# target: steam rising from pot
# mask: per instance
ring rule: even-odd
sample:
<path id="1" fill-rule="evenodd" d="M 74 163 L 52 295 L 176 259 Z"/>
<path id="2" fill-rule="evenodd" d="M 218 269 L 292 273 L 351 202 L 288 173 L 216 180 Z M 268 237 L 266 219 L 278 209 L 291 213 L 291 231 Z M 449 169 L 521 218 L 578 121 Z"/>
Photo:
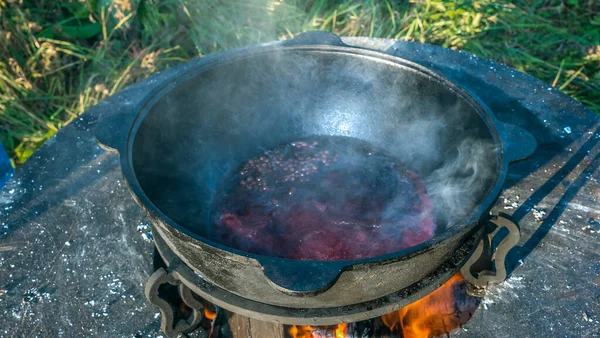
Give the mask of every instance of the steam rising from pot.
<path id="1" fill-rule="evenodd" d="M 461 221 L 483 198 L 494 182 L 497 165 L 495 146 L 489 129 L 474 107 L 454 91 L 427 74 L 373 55 L 359 56 L 352 53 L 329 52 L 321 48 L 305 49 L 290 49 L 273 46 L 258 51 L 245 51 L 214 58 L 219 61 L 194 74 L 187 74 L 167 95 L 156 101 L 141 124 L 134 144 L 133 161 L 139 181 L 145 192 L 160 210 L 173 220 L 202 236 L 211 237 L 214 219 L 212 212 L 216 196 L 223 191 L 223 179 L 247 161 L 269 150 L 291 142 L 317 136 L 342 136 L 358 140 L 397 160 L 419 176 L 431 201 L 438 234 L 453 226 L 461 226 Z"/>

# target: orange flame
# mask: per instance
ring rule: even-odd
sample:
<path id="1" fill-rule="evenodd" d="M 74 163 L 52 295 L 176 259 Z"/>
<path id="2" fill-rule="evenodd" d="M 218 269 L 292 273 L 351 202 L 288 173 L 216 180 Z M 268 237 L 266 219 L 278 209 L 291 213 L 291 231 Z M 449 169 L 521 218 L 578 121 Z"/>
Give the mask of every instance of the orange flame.
<path id="1" fill-rule="evenodd" d="M 458 314 L 456 310 L 455 285 L 464 278 L 458 273 L 429 295 L 397 311 L 381 316 L 382 322 L 393 332 L 402 333 L 403 338 L 425 338 L 439 336 L 445 336 L 459 328 L 470 318 L 471 314 L 467 312 Z M 327 337 L 346 338 L 348 334 L 347 324 L 340 324 L 334 327 L 291 326 L 288 332 L 292 338 L 314 338 Z M 474 303 L 473 311 L 478 304 Z"/>
<path id="2" fill-rule="evenodd" d="M 425 297 L 397 311 L 382 316 L 381 318 L 384 324 L 393 331 L 402 332 L 404 338 L 425 338 L 435 336 L 445 336 L 462 326 L 469 318 L 456 314 L 455 303 L 454 285 L 463 279 L 459 272 L 439 288 Z M 470 317 L 470 313 L 466 316 Z"/>
<path id="3" fill-rule="evenodd" d="M 312 332 L 313 330 L 311 326 L 299 326 L 293 325 L 289 330 L 289 334 L 290 334 L 292 338 L 312 338 Z"/>
<path id="4" fill-rule="evenodd" d="M 337 328 L 335 329 L 335 333 L 334 337 L 337 338 L 344 338 L 346 337 L 347 329 L 347 324 L 338 324 Z"/>
<path id="5" fill-rule="evenodd" d="M 337 326 L 333 327 L 328 326 L 316 328 L 311 327 L 313 326 L 299 326 L 293 325 L 288 331 L 288 332 L 292 338 L 316 338 L 327 337 L 342 338 L 346 338 L 347 334 L 347 324 L 338 324 Z"/>
<path id="6" fill-rule="evenodd" d="M 207 320 L 212 321 L 216 316 L 216 311 L 213 311 L 215 310 L 209 308 L 208 306 L 204 306 L 204 316 Z"/>

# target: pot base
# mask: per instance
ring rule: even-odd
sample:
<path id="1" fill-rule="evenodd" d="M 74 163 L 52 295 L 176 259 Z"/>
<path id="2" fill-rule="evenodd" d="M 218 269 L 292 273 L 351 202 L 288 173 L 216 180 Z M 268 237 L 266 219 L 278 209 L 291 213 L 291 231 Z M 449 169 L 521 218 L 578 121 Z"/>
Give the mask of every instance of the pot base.
<path id="1" fill-rule="evenodd" d="M 383 297 L 373 300 L 348 306 L 325 308 L 299 309 L 271 305 L 247 299 L 218 287 L 209 282 L 182 262 L 158 235 L 154 239 L 156 247 L 155 268 L 160 268 L 148 281 L 146 288 L 146 295 L 152 303 L 158 306 L 164 318 L 168 318 L 172 321 L 177 320 L 172 316 L 171 305 L 167 302 L 156 301 L 160 296 L 157 292 L 149 294 L 148 290 L 158 290 L 159 284 L 167 283 L 178 286 L 186 294 L 190 292 L 207 301 L 219 307 L 246 317 L 263 321 L 294 325 L 333 325 L 341 323 L 349 323 L 374 318 L 397 310 L 423 297 L 439 287 L 456 273 L 470 255 L 481 238 L 483 231 L 478 231 L 472 235 L 436 271 L 415 284 Z M 160 272 L 164 277 L 158 279 L 155 275 Z M 173 328 L 173 322 L 163 324 Z"/>

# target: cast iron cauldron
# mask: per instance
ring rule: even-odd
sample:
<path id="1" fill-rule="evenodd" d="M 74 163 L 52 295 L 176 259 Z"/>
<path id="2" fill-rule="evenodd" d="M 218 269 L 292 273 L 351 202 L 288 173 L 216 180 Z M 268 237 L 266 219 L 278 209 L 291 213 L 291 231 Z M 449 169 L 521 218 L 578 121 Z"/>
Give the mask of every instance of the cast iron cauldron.
<path id="1" fill-rule="evenodd" d="M 155 236 L 160 236 L 187 265 L 216 287 L 253 301 L 287 308 L 314 309 L 346 306 L 376 300 L 413 285 L 445 264 L 467 238 L 483 228 L 482 220 L 499 194 L 510 162 L 529 156 L 535 150 L 535 139 L 521 128 L 497 121 L 489 109 L 476 97 L 428 69 L 400 58 L 366 49 L 347 46 L 336 35 L 320 32 L 301 34 L 293 40 L 249 47 L 214 54 L 193 62 L 185 73 L 158 86 L 133 112 L 100 121 L 96 134 L 99 143 L 119 152 L 123 172 L 133 196 L 151 217 Z M 233 249 L 207 239 L 206 232 L 211 202 L 218 182 L 226 173 L 263 150 L 313 135 L 340 135 L 364 140 L 409 164 L 425 179 L 457 156 L 456 150 L 466 138 L 492 143 L 481 171 L 493 174 L 475 178 L 483 188 L 468 192 L 475 205 L 458 219 L 446 219 L 432 240 L 409 249 L 373 258 L 348 261 L 301 261 L 255 255 Z M 438 218 L 445 214 L 441 206 L 434 206 Z"/>

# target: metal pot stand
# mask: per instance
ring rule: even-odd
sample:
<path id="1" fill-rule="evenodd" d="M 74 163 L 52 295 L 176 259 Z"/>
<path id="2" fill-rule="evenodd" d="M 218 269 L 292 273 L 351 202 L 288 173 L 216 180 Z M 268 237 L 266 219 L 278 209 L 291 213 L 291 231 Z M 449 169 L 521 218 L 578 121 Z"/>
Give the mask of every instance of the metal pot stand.
<path id="1" fill-rule="evenodd" d="M 254 319 L 292 325 L 328 325 L 354 322 L 373 318 L 399 309 L 425 296 L 440 286 L 460 269 L 462 274 L 469 283 L 467 291 L 471 296 L 484 297 L 487 284 L 500 283 L 506 278 L 506 270 L 504 266 L 504 260 L 510 249 L 514 247 L 520 237 L 519 227 L 504 216 L 493 216 L 483 229 L 470 236 L 438 270 L 416 283 L 387 296 L 362 303 L 341 307 L 302 309 L 277 306 L 246 299 L 212 284 L 190 268 L 173 252 L 160 236 L 154 238 L 156 259 L 162 261 L 166 267 L 156 266 L 156 270 L 148 280 L 145 289 L 146 296 L 151 303 L 159 308 L 161 315 L 161 327 L 167 336 L 176 337 L 181 333 L 187 333 L 196 330 L 202 319 L 204 306 L 194 295 L 206 300 L 223 309 Z M 175 287 L 185 305 L 192 310 L 190 316 L 177 316 L 176 305 L 167 301 L 159 291 L 160 286 L 167 284 Z M 503 229 L 508 229 L 507 233 L 497 246 L 493 247 L 493 239 Z M 496 272 L 492 271 L 495 264 Z"/>

